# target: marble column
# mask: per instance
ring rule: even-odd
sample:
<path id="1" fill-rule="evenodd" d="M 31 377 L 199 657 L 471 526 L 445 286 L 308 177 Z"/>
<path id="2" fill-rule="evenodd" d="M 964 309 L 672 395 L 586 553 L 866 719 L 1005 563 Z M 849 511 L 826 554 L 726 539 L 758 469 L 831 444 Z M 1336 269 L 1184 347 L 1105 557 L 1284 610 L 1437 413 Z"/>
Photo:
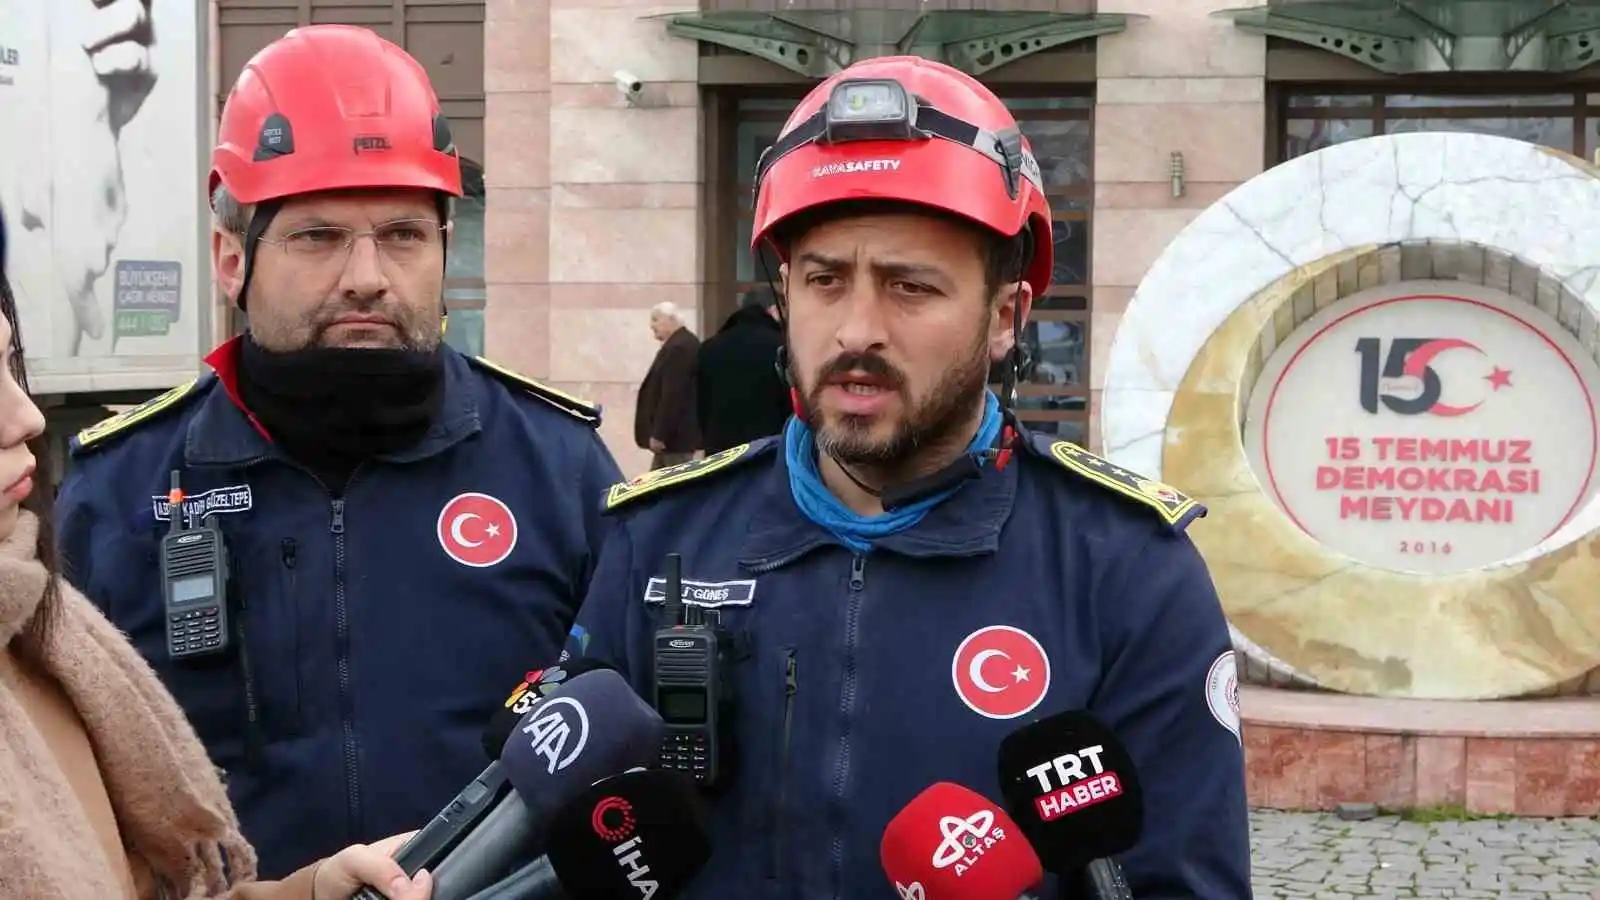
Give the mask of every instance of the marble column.
<path id="1" fill-rule="evenodd" d="M 633 446 L 632 421 L 636 389 L 658 347 L 648 329 L 648 308 L 662 301 L 676 302 L 697 332 L 701 273 L 699 225 L 701 166 L 697 44 L 669 37 L 661 23 L 643 17 L 695 8 L 693 4 L 647 4 L 622 0 L 491 0 L 487 12 L 487 276 L 490 298 L 486 321 L 487 355 L 604 406 L 603 437 L 629 476 L 647 468 L 649 454 Z M 636 103 L 628 104 L 613 83 L 614 71 L 626 69 L 644 82 Z"/>
<path id="2" fill-rule="evenodd" d="M 1264 39 L 1241 32 L 1230 21 L 1209 15 L 1215 9 L 1240 4 L 1218 0 L 1100 0 L 1099 12 L 1142 14 L 1123 33 L 1098 39 L 1095 126 L 1092 272 L 1094 288 L 1090 341 L 1093 409 L 1102 403 L 1107 354 L 1122 314 L 1145 272 L 1171 239 L 1200 212 L 1232 188 L 1264 170 Z M 1182 153 L 1185 176 L 1182 196 L 1172 196 L 1171 154 Z M 1091 416 L 1090 444 L 1100 448 L 1099 415 Z"/>

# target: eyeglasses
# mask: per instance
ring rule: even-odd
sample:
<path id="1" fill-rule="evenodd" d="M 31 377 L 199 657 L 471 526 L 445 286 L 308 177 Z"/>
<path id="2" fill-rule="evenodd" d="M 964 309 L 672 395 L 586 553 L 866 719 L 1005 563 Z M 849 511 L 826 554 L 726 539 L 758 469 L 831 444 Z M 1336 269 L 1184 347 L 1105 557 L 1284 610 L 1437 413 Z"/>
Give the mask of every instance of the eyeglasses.
<path id="1" fill-rule="evenodd" d="M 444 226 L 431 219 L 406 219 L 384 223 L 371 230 L 362 231 L 344 226 L 320 225 L 294 230 L 278 238 L 260 237 L 261 241 L 277 245 L 288 255 L 314 263 L 329 263 L 346 260 L 357 238 L 371 236 L 382 254 L 395 263 L 406 264 L 426 257 L 433 248 L 441 245 Z"/>

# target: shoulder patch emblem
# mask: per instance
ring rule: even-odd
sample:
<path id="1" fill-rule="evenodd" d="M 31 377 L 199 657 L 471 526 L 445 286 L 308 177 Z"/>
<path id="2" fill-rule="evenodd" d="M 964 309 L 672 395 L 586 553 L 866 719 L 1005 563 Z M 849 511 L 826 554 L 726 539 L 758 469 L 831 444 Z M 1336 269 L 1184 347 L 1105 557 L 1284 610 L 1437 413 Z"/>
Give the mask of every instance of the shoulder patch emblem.
<path id="1" fill-rule="evenodd" d="M 668 466 L 647 472 L 628 481 L 615 484 L 606 493 L 605 510 L 609 512 L 649 494 L 680 484 L 700 478 L 730 467 L 744 459 L 755 455 L 774 439 L 767 439 L 759 442 L 742 444 L 699 459 Z"/>
<path id="2" fill-rule="evenodd" d="M 1070 441 L 1060 440 L 1050 441 L 1035 435 L 1036 443 L 1046 445 L 1044 455 L 1064 468 L 1127 498 L 1155 510 L 1168 525 L 1179 530 L 1206 513 L 1205 506 L 1162 482 L 1145 478 L 1087 451 Z"/>
<path id="3" fill-rule="evenodd" d="M 599 406 L 571 395 L 495 363 L 483 357 L 468 357 L 471 362 L 515 388 L 519 389 L 594 427 L 598 427 L 601 422 L 601 410 Z"/>
<path id="4" fill-rule="evenodd" d="M 160 417 L 166 412 L 181 408 L 184 400 L 194 393 L 201 380 L 197 377 L 158 395 L 132 408 L 111 416 L 79 431 L 72 440 L 71 451 L 75 453 L 104 445 L 107 439 L 143 423 Z"/>
<path id="5" fill-rule="evenodd" d="M 1241 717 L 1235 652 L 1231 649 L 1219 655 L 1209 667 L 1206 678 L 1206 692 L 1207 706 L 1216 721 L 1242 741 L 1241 728 Z"/>

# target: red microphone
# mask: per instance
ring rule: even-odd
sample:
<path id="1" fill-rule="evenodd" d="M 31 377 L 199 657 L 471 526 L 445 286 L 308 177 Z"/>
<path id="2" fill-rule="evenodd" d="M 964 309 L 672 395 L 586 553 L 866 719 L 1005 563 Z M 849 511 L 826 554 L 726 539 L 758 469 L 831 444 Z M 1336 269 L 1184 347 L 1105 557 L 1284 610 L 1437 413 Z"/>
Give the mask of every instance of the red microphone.
<path id="1" fill-rule="evenodd" d="M 1010 900 L 1023 894 L 1043 880 L 1042 864 L 1014 821 L 997 805 L 969 789 L 943 781 L 927 788 L 902 809 L 886 827 L 880 846 L 882 866 L 903 900 Z"/>

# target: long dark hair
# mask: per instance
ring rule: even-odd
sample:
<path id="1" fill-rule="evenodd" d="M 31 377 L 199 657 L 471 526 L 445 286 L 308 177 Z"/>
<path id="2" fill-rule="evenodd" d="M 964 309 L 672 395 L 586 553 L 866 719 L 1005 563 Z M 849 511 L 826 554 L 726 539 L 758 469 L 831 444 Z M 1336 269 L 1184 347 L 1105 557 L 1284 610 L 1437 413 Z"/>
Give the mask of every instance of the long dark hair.
<path id="1" fill-rule="evenodd" d="M 47 438 L 42 435 L 28 443 L 36 459 L 34 479 L 36 490 L 22 503 L 22 508 L 34 514 L 38 521 L 36 552 L 39 561 L 50 575 L 35 614 L 23 636 L 32 651 L 41 651 L 47 646 L 60 614 L 61 594 L 59 583 L 59 566 L 54 537 L 52 510 L 54 503 L 54 485 L 52 459 Z M 0 266 L 0 314 L 12 325 L 10 371 L 25 392 L 31 393 L 27 378 L 21 327 L 15 298 L 4 270 Z"/>

